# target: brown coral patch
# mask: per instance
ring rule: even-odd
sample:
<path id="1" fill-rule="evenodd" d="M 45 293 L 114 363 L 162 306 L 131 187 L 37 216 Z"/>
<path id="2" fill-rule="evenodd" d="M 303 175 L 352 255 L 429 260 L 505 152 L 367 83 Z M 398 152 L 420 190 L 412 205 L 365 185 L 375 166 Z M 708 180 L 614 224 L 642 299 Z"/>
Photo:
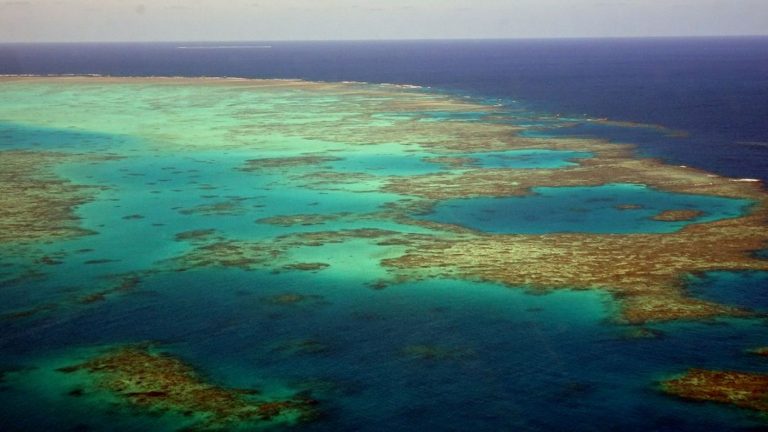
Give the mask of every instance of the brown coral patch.
<path id="1" fill-rule="evenodd" d="M 455 169 L 466 168 L 476 166 L 479 160 L 477 158 L 467 157 L 440 156 L 438 157 L 432 157 L 424 158 L 424 161 L 441 165 L 447 168 L 451 168 Z"/>
<path id="2" fill-rule="evenodd" d="M 214 229 L 200 229 L 198 230 L 191 230 L 178 233 L 173 237 L 177 241 L 189 241 L 203 239 L 207 238 L 213 235 L 217 231 Z"/>
<path id="3" fill-rule="evenodd" d="M 653 216 L 652 219 L 657 221 L 672 222 L 687 221 L 691 221 L 703 215 L 705 213 L 701 210 L 684 209 L 680 210 L 666 210 L 658 214 Z"/>
<path id="4" fill-rule="evenodd" d="M 79 227 L 77 218 L 73 211 L 75 207 L 90 201 L 98 188 L 74 184 L 56 175 L 53 171 L 54 166 L 58 164 L 93 158 L 80 155 L 46 152 L 8 150 L 0 152 L 0 243 L 50 241 L 91 233 Z"/>
<path id="5" fill-rule="evenodd" d="M 95 292 L 97 293 L 92 293 L 82 297 L 79 301 L 83 304 L 90 304 L 105 301 L 106 299 L 107 292 Z"/>
<path id="6" fill-rule="evenodd" d="M 284 269 L 292 270 L 309 271 L 317 271 L 325 269 L 329 267 L 330 265 L 326 263 L 318 262 L 301 262 L 297 263 L 293 263 L 283 266 Z"/>
<path id="7" fill-rule="evenodd" d="M 285 227 L 289 227 L 299 225 L 303 226 L 320 225 L 331 221 L 335 221 L 353 216 L 353 214 L 348 212 L 340 212 L 342 213 L 324 214 L 311 214 L 285 215 L 275 216 L 256 220 L 257 223 L 267 224 Z"/>
<path id="8" fill-rule="evenodd" d="M 243 214 L 247 211 L 238 200 L 231 200 L 229 201 L 225 201 L 212 204 L 207 204 L 179 210 L 179 213 L 186 215 L 197 215 L 216 216 L 239 215 Z"/>
<path id="9" fill-rule="evenodd" d="M 138 220 L 146 218 L 143 215 L 139 214 L 132 214 L 130 215 L 125 216 L 121 219 L 128 220 Z"/>
<path id="10" fill-rule="evenodd" d="M 306 156 L 284 157 L 252 159 L 246 161 L 245 166 L 240 168 L 241 171 L 252 172 L 256 172 L 294 167 L 309 166 L 318 166 L 327 163 L 342 160 L 341 158 L 318 155 L 304 155 Z"/>
<path id="11" fill-rule="evenodd" d="M 109 288 L 84 295 L 77 300 L 78 303 L 83 304 L 90 304 L 105 301 L 112 296 L 119 294 L 126 294 L 135 290 L 141 283 L 141 279 L 138 275 L 132 274 L 117 276 Z"/>
<path id="12" fill-rule="evenodd" d="M 616 146 L 615 155 L 608 156 L 605 151 L 598 152 L 596 157 L 579 161 L 579 166 L 554 169 L 521 170 L 513 169 L 475 169 L 457 173 L 439 173 L 407 177 L 391 177 L 383 188 L 384 191 L 436 200 L 482 196 L 519 196 L 529 194 L 533 187 L 596 186 L 614 183 L 644 184 L 664 191 L 762 200 L 767 197 L 759 184 L 748 182 L 740 182 L 689 168 L 671 166 L 652 159 L 635 159 L 630 157 L 629 148 Z M 601 147 L 596 142 L 590 147 Z"/>
<path id="13" fill-rule="evenodd" d="M 267 421 L 281 417 L 286 419 L 301 420 L 309 419 L 314 415 L 316 402 L 310 399 L 298 397 L 284 400 L 265 400 L 257 396 L 258 391 L 246 389 L 235 389 L 223 387 L 204 381 L 197 371 L 182 361 L 169 355 L 152 353 L 147 347 L 129 346 L 112 350 L 78 365 L 60 368 L 60 372 L 70 373 L 84 371 L 93 376 L 97 386 L 112 393 L 129 404 L 153 411 L 184 413 L 192 413 L 200 419 L 199 427 L 203 429 L 233 426 L 239 423 Z"/>
<path id="14" fill-rule="evenodd" d="M 296 181 L 302 186 L 310 189 L 329 190 L 333 190 L 340 189 L 341 186 L 356 186 L 367 182 L 371 182 L 379 178 L 375 175 L 364 172 L 350 172 L 328 171 L 316 171 L 292 177 L 292 179 Z M 378 191 L 375 189 L 372 191 Z"/>
<path id="15" fill-rule="evenodd" d="M 620 204 L 615 206 L 616 209 L 621 210 L 638 210 L 643 208 L 643 206 L 638 204 Z"/>
<path id="16" fill-rule="evenodd" d="M 229 267 L 247 269 L 266 265 L 282 254 L 280 250 L 267 244 L 252 242 L 241 242 L 233 240 L 215 239 L 214 242 L 198 245 L 190 252 L 171 261 L 176 270 L 181 271 L 197 268 L 212 267 Z"/>
<path id="17" fill-rule="evenodd" d="M 664 392 L 686 399 L 727 404 L 768 413 L 768 375 L 755 373 L 730 371 L 717 371 L 701 369 L 691 369 L 681 377 L 665 381 L 661 385 Z"/>

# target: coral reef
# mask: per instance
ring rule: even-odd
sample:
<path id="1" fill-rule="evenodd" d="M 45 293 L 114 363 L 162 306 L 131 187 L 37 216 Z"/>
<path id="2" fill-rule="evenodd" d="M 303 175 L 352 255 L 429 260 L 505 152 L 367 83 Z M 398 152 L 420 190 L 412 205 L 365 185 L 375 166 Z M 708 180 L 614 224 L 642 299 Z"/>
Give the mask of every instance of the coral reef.
<path id="1" fill-rule="evenodd" d="M 199 237 L 191 239 L 193 247 L 190 252 L 166 262 L 173 271 L 184 271 L 197 268 L 212 267 L 229 267 L 245 269 L 268 268 L 274 269 L 286 266 L 296 269 L 319 270 L 326 267 L 327 263 L 301 263 L 286 261 L 288 252 L 293 249 L 306 246 L 319 246 L 331 243 L 339 243 L 352 239 L 379 239 L 387 237 L 398 236 L 398 232 L 376 229 L 355 229 L 351 230 L 329 231 L 285 234 L 272 239 L 268 242 L 258 241 L 245 241 L 225 238 L 220 236 L 214 237 Z"/>
<path id="2" fill-rule="evenodd" d="M 324 301 L 322 296 L 316 295 L 307 295 L 289 292 L 266 297 L 262 300 L 267 303 L 277 305 L 295 305 L 309 303 L 320 304 Z"/>
<path id="3" fill-rule="evenodd" d="M 319 224 L 341 220 L 386 220 L 430 230 L 430 234 L 413 234 L 371 229 L 292 234 L 259 241 L 224 238 L 207 229 L 177 234 L 176 240 L 191 242 L 192 251 L 166 262 L 170 269 L 180 271 L 209 266 L 320 271 L 321 264 L 289 259 L 292 249 L 365 238 L 386 249 L 380 256 L 391 280 L 376 280 L 375 286 L 385 286 L 387 282 L 442 277 L 495 282 L 536 291 L 556 289 L 598 289 L 608 291 L 619 302 L 621 318 L 628 323 L 748 315 L 749 311 L 689 297 L 685 291 L 685 274 L 715 270 L 767 270 L 768 263 L 752 254 L 768 245 L 768 196 L 760 183 L 728 178 L 685 167 L 668 165 L 659 160 L 636 157 L 633 147 L 592 139 L 522 137 L 524 127 L 492 119 L 506 115 L 498 108 L 442 94 L 414 90 L 401 86 L 309 82 L 290 80 L 187 79 L 183 78 L 39 77 L 35 78 L 0 78 L 0 82 L 56 83 L 95 89 L 114 83 L 136 86 L 184 86 L 244 94 L 255 92 L 290 92 L 289 102 L 282 108 L 288 121 L 275 121 L 273 112 L 245 106 L 225 112 L 230 121 L 200 140 L 187 140 L 182 129 L 174 144 L 159 138 L 163 150 L 195 147 L 258 150 L 263 157 L 247 160 L 236 169 L 262 174 L 282 174 L 290 185 L 325 190 L 358 187 L 402 195 L 401 201 L 387 203 L 380 212 L 365 215 L 319 214 L 279 215 L 257 221 L 284 227 Z M 748 199 L 755 203 L 743 217 L 690 225 L 675 233 L 612 235 L 600 234 L 492 235 L 457 226 L 413 219 L 413 214 L 426 212 L 440 200 L 481 196 L 504 197 L 530 194 L 534 187 L 595 186 L 614 183 L 642 184 L 664 191 Z M 61 156 L 35 152 L 3 152 L 2 203 L 0 219 L 9 229 L 1 230 L 9 238 L 36 238 L 73 233 L 72 207 L 84 202 L 83 191 L 49 174 L 47 167 Z M 399 142 L 399 151 L 435 154 L 424 160 L 460 170 L 410 176 L 378 176 L 329 170 L 329 163 L 341 160 L 336 155 Z M 541 149 L 589 152 L 593 157 L 573 160 L 576 165 L 555 169 L 480 169 L 467 154 L 521 149 Z M 184 214 L 231 215 L 245 212 L 241 198 L 179 210 Z M 671 209 L 653 217 L 661 221 L 690 221 L 701 214 L 694 210 Z M 137 134 L 163 126 L 148 118 Z M 451 117 L 451 113 L 476 113 L 472 121 Z M 627 211 L 638 207 L 627 202 L 618 206 Z M 306 152 L 305 140 L 312 140 L 312 152 Z M 41 202 L 40 194 L 46 187 L 51 190 Z M 212 189 L 216 185 L 200 184 L 201 189 Z M 26 187 L 18 179 L 33 179 Z M 276 142 L 258 137 L 281 137 Z M 87 301 L 102 298 L 95 293 Z M 153 134 L 145 145 L 152 146 Z M 629 124 L 633 127 L 659 127 Z"/>
<path id="4" fill-rule="evenodd" d="M 636 210 L 641 209 L 644 207 L 642 205 L 636 204 L 621 204 L 614 207 L 619 210 Z"/>
<path id="5" fill-rule="evenodd" d="M 438 157 L 429 157 L 423 159 L 427 162 L 438 164 L 443 166 L 447 168 L 455 169 L 459 169 L 473 167 L 480 161 L 476 158 L 469 157 L 465 157 L 457 156 L 459 157 L 447 156 L 440 156 Z"/>
<path id="6" fill-rule="evenodd" d="M 704 214 L 704 212 L 699 210 L 693 210 L 687 209 L 685 210 L 666 210 L 652 217 L 652 220 L 669 222 L 688 221 L 694 220 Z"/>
<path id="7" fill-rule="evenodd" d="M 190 208 L 180 209 L 179 212 L 184 215 L 198 215 L 215 216 L 238 215 L 244 214 L 246 210 L 241 203 L 240 200 L 230 200 L 211 204 L 206 204 Z"/>
<path id="8" fill-rule="evenodd" d="M 532 290 L 563 289 L 601 289 L 613 294 L 620 304 L 623 319 L 634 324 L 655 321 L 708 318 L 721 315 L 744 316 L 747 311 L 685 296 L 683 276 L 688 273 L 712 270 L 768 270 L 768 262 L 754 258 L 747 252 L 764 248 L 768 235 L 764 228 L 763 215 L 757 214 L 745 217 L 689 226 L 677 233 L 665 234 L 602 235 L 598 234 L 499 235 L 461 234 L 452 236 L 411 238 L 406 252 L 398 257 L 383 260 L 383 264 L 393 269 L 400 277 L 420 279 L 431 277 L 460 278 L 501 283 L 511 286 L 522 286 Z"/>
<path id="9" fill-rule="evenodd" d="M 610 150 L 598 142 L 583 143 L 577 140 L 565 140 L 574 146 L 585 145 L 586 149 L 576 147 L 575 150 L 587 150 L 596 153 L 596 157 L 579 160 L 579 166 L 554 169 L 519 170 L 515 169 L 473 169 L 455 173 L 449 172 L 403 177 L 390 177 L 382 190 L 390 192 L 436 200 L 482 196 L 518 196 L 530 194 L 533 187 L 584 186 L 597 186 L 614 183 L 641 184 L 671 192 L 766 200 L 766 195 L 760 184 L 741 182 L 693 169 L 667 165 L 652 159 L 639 159 L 632 157 L 631 147 L 615 145 Z"/>
<path id="10" fill-rule="evenodd" d="M 120 294 L 126 294 L 132 292 L 141 284 L 142 280 L 140 276 L 135 274 L 127 274 L 125 275 L 118 275 L 109 287 L 105 289 L 87 294 L 79 298 L 77 301 L 82 304 L 88 304 L 95 303 L 107 300 L 109 297 Z"/>
<path id="11" fill-rule="evenodd" d="M 768 375 L 755 373 L 730 371 L 717 371 L 701 369 L 692 369 L 682 376 L 662 382 L 661 387 L 664 392 L 686 399 L 727 404 L 768 413 Z"/>
<path id="12" fill-rule="evenodd" d="M 214 234 L 217 231 L 214 229 L 201 229 L 197 230 L 193 230 L 181 232 L 176 234 L 174 238 L 177 241 L 186 241 L 202 239 L 207 238 Z"/>
<path id="13" fill-rule="evenodd" d="M 292 249 L 308 246 L 319 246 L 355 239 L 371 239 L 381 247 L 404 248 L 398 255 L 381 261 L 388 270 L 393 281 L 417 280 L 435 277 L 489 281 L 536 291 L 555 289 L 601 289 L 612 294 L 620 305 L 621 319 L 632 324 L 659 321 L 750 315 L 750 311 L 689 297 L 685 291 L 685 274 L 713 270 L 768 270 L 768 262 L 752 256 L 749 251 L 762 249 L 767 238 L 761 214 L 689 226 L 678 232 L 667 234 L 562 234 L 528 235 L 502 234 L 488 235 L 449 225 L 411 221 L 416 224 L 444 230 L 431 234 L 413 234 L 377 229 L 360 229 L 286 234 L 264 243 L 219 238 L 196 244 L 193 250 L 172 262 L 177 271 L 209 266 L 237 267 L 245 269 L 278 267 L 297 264 L 286 261 Z"/>
<path id="14" fill-rule="evenodd" d="M 183 271 L 196 268 L 211 267 L 231 267 L 245 269 L 250 269 L 260 266 L 265 266 L 272 263 L 274 259 L 280 256 L 282 252 L 271 245 L 258 242 L 246 242 L 231 240 L 225 240 L 217 238 L 213 242 L 198 244 L 189 252 L 170 261 L 176 271 Z"/>
<path id="15" fill-rule="evenodd" d="M 403 348 L 402 353 L 405 356 L 412 359 L 441 361 L 450 360 L 463 360 L 474 357 L 476 354 L 473 350 L 465 348 L 455 348 L 424 344 L 418 345 L 410 345 Z"/>
<path id="16" fill-rule="evenodd" d="M 253 159 L 245 161 L 245 166 L 239 169 L 247 172 L 257 172 L 278 169 L 282 170 L 286 168 L 308 166 L 319 166 L 326 163 L 342 160 L 340 158 L 320 155 L 307 155 L 303 156 Z"/>
<path id="17" fill-rule="evenodd" d="M 317 271 L 322 270 L 330 266 L 330 264 L 319 262 L 301 262 L 297 263 L 293 263 L 289 264 L 283 266 L 284 269 L 292 270 L 311 271 Z"/>
<path id="18" fill-rule="evenodd" d="M 51 152 L 6 150 L 0 152 L 0 243 L 24 243 L 57 240 L 92 233 L 79 227 L 73 208 L 91 200 L 99 188 L 82 185 L 76 185 L 53 173 L 54 165 L 63 163 L 106 158 Z"/>
<path id="19" fill-rule="evenodd" d="M 303 226 L 320 225 L 325 223 L 353 217 L 355 216 L 349 212 L 339 212 L 341 213 L 325 214 L 308 214 L 286 215 L 275 216 L 256 220 L 257 223 L 269 224 L 284 227 L 289 227 L 299 225 Z"/>
<path id="20" fill-rule="evenodd" d="M 190 366 L 178 359 L 167 354 L 155 353 L 145 346 L 124 346 L 110 350 L 83 363 L 58 369 L 62 373 L 86 372 L 94 381 L 98 388 L 108 391 L 127 403 L 150 411 L 171 412 L 195 416 L 199 424 L 194 425 L 198 429 L 218 429 L 237 426 L 242 423 L 272 421 L 293 422 L 311 419 L 315 414 L 316 401 L 306 397 L 296 397 L 289 399 L 269 400 L 259 395 L 258 390 L 226 388 L 207 382 Z"/>

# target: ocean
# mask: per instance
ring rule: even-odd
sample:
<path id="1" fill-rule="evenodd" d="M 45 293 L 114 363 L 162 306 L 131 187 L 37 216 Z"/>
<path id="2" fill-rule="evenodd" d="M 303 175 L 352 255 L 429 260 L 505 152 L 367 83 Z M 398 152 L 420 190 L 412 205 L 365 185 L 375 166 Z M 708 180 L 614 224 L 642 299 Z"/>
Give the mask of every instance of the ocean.
<path id="1" fill-rule="evenodd" d="M 75 184 L 95 186 L 93 198 L 75 206 L 75 218 L 88 235 L 0 245 L 0 425 L 3 430 L 134 430 L 461 431 L 750 431 L 765 428 L 765 418 L 750 410 L 680 399 L 661 392 L 661 383 L 692 368 L 768 372 L 766 358 L 747 353 L 768 341 L 765 258 L 751 261 L 752 271 L 729 267 L 680 275 L 685 296 L 753 310 L 757 315 L 635 323 L 617 319 L 630 295 L 582 286 L 537 287 L 535 282 L 510 285 L 488 273 L 469 274 L 437 265 L 407 270 L 391 263 L 403 254 L 451 250 L 466 239 L 479 242 L 510 233 L 508 243 L 632 236 L 675 236 L 690 225 L 726 222 L 738 218 L 757 206 L 753 198 L 703 195 L 630 182 L 589 185 L 542 185 L 527 193 L 446 195 L 440 177 L 507 168 L 528 173 L 569 169 L 598 157 L 606 148 L 492 149 L 470 147 L 519 127 L 527 140 L 586 138 L 636 146 L 638 155 L 740 179 L 768 179 L 768 38 L 697 38 L 683 39 L 95 44 L 0 44 L 0 75 L 93 75 L 121 77 L 225 77 L 295 79 L 336 84 L 275 83 L 244 92 L 247 82 L 220 80 L 175 85 L 170 82 L 0 81 L 0 157 L 13 154 L 19 166 L 36 161 L 28 152 L 65 154 L 54 173 Z M 258 389 L 244 397 L 313 402 L 315 414 L 307 421 L 279 417 L 274 423 L 215 423 L 215 414 L 196 413 L 184 400 L 158 406 L 136 396 L 147 384 L 117 391 L 109 367 L 71 369 L 116 347 L 148 345 L 191 366 L 201 380 L 232 389 Z M 419 194 L 411 178 L 435 179 L 436 198 Z M 653 217 L 668 209 L 691 211 L 693 217 L 669 222 Z M 466 140 L 467 148 L 450 148 L 457 135 Z M 512 273 L 519 263 L 511 259 L 500 266 Z M 521 250 L 520 263 L 534 253 Z"/>

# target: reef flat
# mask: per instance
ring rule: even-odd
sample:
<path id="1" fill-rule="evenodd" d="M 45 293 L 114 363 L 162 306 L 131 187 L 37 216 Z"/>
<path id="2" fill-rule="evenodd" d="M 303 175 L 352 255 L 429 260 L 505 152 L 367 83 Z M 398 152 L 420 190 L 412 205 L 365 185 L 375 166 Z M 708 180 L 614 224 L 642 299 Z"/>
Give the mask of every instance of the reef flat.
<path id="1" fill-rule="evenodd" d="M 22 243 L 52 241 L 89 233 L 79 226 L 74 210 L 78 206 L 90 201 L 94 196 L 98 188 L 75 184 L 65 178 L 56 174 L 52 169 L 58 164 L 93 158 L 88 156 L 59 153 L 16 150 L 0 151 L 0 243 Z"/>
<path id="2" fill-rule="evenodd" d="M 768 271 L 768 261 L 759 252 L 768 246 L 768 193 L 759 181 L 726 177 L 637 155 L 632 144 L 537 133 L 548 126 L 568 130 L 573 122 L 487 101 L 409 86 L 281 80 L 83 77 L 0 77 L 0 284 L 4 295 L 0 315 L 8 330 L 0 333 L 0 367 L 10 364 L 0 399 L 22 412 L 36 390 L 17 369 L 84 346 L 113 346 L 46 378 L 54 389 L 65 388 L 72 381 L 88 383 L 61 407 L 61 392 L 39 398 L 60 412 L 92 409 L 108 417 L 110 401 L 86 397 L 92 389 L 140 412 L 187 416 L 201 429 L 231 429 L 319 421 L 313 404 L 328 408 L 330 429 L 363 430 L 365 425 L 415 424 L 453 413 L 473 412 L 472 418 L 520 418 L 499 430 L 547 430 L 553 402 L 573 416 L 611 412 L 605 401 L 627 396 L 627 407 L 645 403 L 644 389 L 708 347 L 721 356 L 759 346 L 765 310 L 738 302 L 713 300 L 691 289 L 693 276 L 719 271 L 749 274 Z M 668 393 L 701 400 L 705 388 L 721 387 L 709 400 L 723 401 L 749 387 L 737 405 L 761 410 L 763 375 L 697 370 L 665 385 Z M 681 134 L 661 127 L 605 121 L 610 127 L 644 128 L 672 139 Z M 168 339 L 179 355 L 170 356 L 135 342 Z M 141 425 L 127 421 L 125 430 L 178 430 L 144 418 Z M 666 396 L 655 403 L 674 417 L 680 401 Z M 545 413 L 532 427 L 525 415 L 534 404 Z M 574 365 L 593 367 L 590 377 Z M 323 389 L 305 398 L 307 388 Z"/>
<path id="3" fill-rule="evenodd" d="M 60 368 L 59 373 L 87 372 L 98 388 L 108 391 L 127 403 L 149 411 L 193 414 L 198 424 L 192 426 L 193 430 L 221 430 L 226 427 L 241 426 L 250 422 L 273 422 L 289 423 L 307 419 L 313 416 L 315 401 L 305 397 L 286 400 L 264 400 L 257 390 L 224 388 L 205 382 L 194 369 L 180 360 L 164 353 L 153 353 L 147 347 L 127 346 L 113 349 L 84 363 Z"/>
<path id="4" fill-rule="evenodd" d="M 765 193 L 759 184 L 726 178 L 691 168 L 668 165 L 654 159 L 638 159 L 633 157 L 629 146 L 596 142 L 582 142 L 578 140 L 562 139 L 558 141 L 543 140 L 536 146 L 587 150 L 594 153 L 595 157 L 579 160 L 579 166 L 556 169 L 521 170 L 505 169 L 471 170 L 459 173 L 445 173 L 421 176 L 414 178 L 393 178 L 384 188 L 389 191 L 431 199 L 445 199 L 478 196 L 515 196 L 528 194 L 534 186 L 597 186 L 612 183 L 642 184 L 671 192 L 760 199 L 765 201 Z M 517 144 L 517 140 L 510 139 L 510 146 Z M 532 145 L 528 140 L 524 140 L 524 146 Z"/>
<path id="5" fill-rule="evenodd" d="M 165 147 L 183 140 L 188 147 L 200 141 L 217 147 L 220 140 L 230 147 L 250 148 L 259 143 L 235 142 L 256 132 L 320 140 L 326 145 L 313 147 L 311 155 L 247 159 L 243 171 L 301 168 L 308 170 L 295 178 L 302 187 L 323 190 L 372 180 L 367 173 L 328 171 L 327 163 L 344 159 L 331 147 L 372 146 L 393 142 L 406 144 L 406 148 L 436 151 L 446 156 L 434 156 L 435 162 L 449 161 L 450 169 L 434 174 L 386 177 L 373 187 L 385 192 L 422 198 L 428 201 L 409 205 L 427 208 L 440 200 L 481 196 L 503 197 L 529 194 L 534 187 L 597 186 L 612 183 L 642 184 L 671 192 L 750 199 L 756 202 L 747 217 L 696 225 L 662 237 L 653 235 L 604 236 L 589 234 L 552 234 L 545 236 L 496 235 L 474 232 L 457 239 L 443 233 L 412 244 L 405 255 L 385 262 L 386 267 L 397 269 L 402 280 L 405 269 L 420 269 L 411 277 L 446 276 L 492 281 L 538 289 L 564 288 L 603 289 L 614 293 L 623 305 L 623 317 L 630 322 L 697 318 L 744 313 L 735 309 L 686 298 L 681 291 L 683 274 L 716 269 L 766 269 L 766 264 L 748 254 L 765 246 L 766 194 L 758 183 L 736 181 L 685 167 L 671 166 L 656 160 L 634 158 L 631 146 L 580 139 L 538 139 L 522 137 L 518 126 L 489 121 L 428 121 L 431 112 L 474 112 L 497 115 L 490 107 L 438 95 L 391 87 L 293 81 L 137 78 L 3 78 L 8 83 L 33 83 L 44 87 L 60 83 L 79 86 L 90 91 L 105 91 L 102 85 L 134 86 L 140 91 L 145 87 L 167 86 L 171 91 L 182 91 L 189 86 L 203 86 L 223 93 L 218 96 L 224 100 L 233 92 L 296 92 L 303 111 L 288 111 L 291 121 L 271 121 L 267 111 L 237 109 L 230 115 L 239 121 L 226 128 L 226 136 L 236 139 L 185 139 L 184 135 L 162 141 Z M 555 169 L 480 169 L 466 163 L 468 159 L 448 154 L 522 149 L 570 150 L 593 153 L 593 157 L 575 160 L 576 165 Z M 54 223 L 70 216 L 65 211 L 83 200 L 52 208 L 49 217 L 34 217 L 39 208 L 13 207 L 17 219 Z M 246 211 L 233 200 L 178 210 L 183 214 L 230 215 Z M 669 209 L 654 217 L 658 221 L 687 221 L 698 215 L 698 211 Z M 305 222 L 326 220 L 332 215 L 312 214 L 298 216 L 282 215 L 261 219 L 265 223 L 299 217 Z M 410 220 L 403 214 L 388 214 L 393 218 L 450 233 L 454 228 Z M 344 103 L 329 107 L 321 97 L 331 94 Z M 204 246 L 211 253 L 227 249 L 223 243 Z M 64 196 L 61 183 L 49 196 Z M 160 102 L 147 101 L 155 111 L 161 110 Z M 231 264 L 255 262 L 251 259 L 226 261 Z M 318 119 L 309 115 L 322 109 L 325 116 Z M 124 109 L 108 106 L 110 116 Z M 17 192 L 31 188 L 10 187 Z M 248 125 L 258 120 L 258 129 Z M 154 132 L 144 138 L 156 138 Z"/>
<path id="6" fill-rule="evenodd" d="M 756 216 L 687 227 L 678 233 L 659 235 L 604 235 L 588 234 L 506 235 L 465 235 L 454 239 L 426 240 L 415 242 L 402 257 L 387 260 L 383 263 L 414 277 L 460 277 L 499 282 L 512 286 L 524 286 L 534 290 L 563 288 L 602 289 L 614 294 L 621 305 L 623 318 L 632 324 L 648 321 L 705 318 L 721 315 L 743 315 L 745 311 L 685 296 L 683 276 L 687 273 L 719 269 L 746 270 L 767 270 L 766 261 L 750 257 L 746 251 L 761 249 L 765 243 L 764 218 Z"/>
<path id="7" fill-rule="evenodd" d="M 382 260 L 382 265 L 389 269 L 391 281 L 417 280 L 433 278 L 458 278 L 494 282 L 535 291 L 558 289 L 598 289 L 611 293 L 621 306 L 621 319 L 634 325 L 647 322 L 750 315 L 748 310 L 693 298 L 686 295 L 684 274 L 719 269 L 746 270 L 768 270 L 768 262 L 750 257 L 746 251 L 761 248 L 764 243 L 762 221 L 750 228 L 742 220 L 728 221 L 692 227 L 675 234 L 655 235 L 591 235 L 569 234 L 525 235 L 485 235 L 477 233 L 452 234 L 444 233 L 440 237 L 371 230 L 330 231 L 284 236 L 267 244 L 220 239 L 215 242 L 201 244 L 192 252 L 178 260 L 181 269 L 199 268 L 213 265 L 251 269 L 271 266 L 288 259 L 291 249 L 343 242 L 351 238 L 370 239 L 376 237 L 378 245 L 405 248 L 405 252 L 396 257 Z"/>

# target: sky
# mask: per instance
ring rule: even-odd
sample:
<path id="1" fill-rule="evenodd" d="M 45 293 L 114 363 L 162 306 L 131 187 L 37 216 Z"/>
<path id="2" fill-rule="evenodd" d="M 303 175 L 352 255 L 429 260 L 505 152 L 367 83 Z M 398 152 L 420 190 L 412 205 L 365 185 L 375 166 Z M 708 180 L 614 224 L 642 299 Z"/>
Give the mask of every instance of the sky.
<path id="1" fill-rule="evenodd" d="M 0 42 L 157 41 L 236 41 L 498 38 L 607 37 L 745 35 L 768 35 L 768 0 L 378 0 L 24 0 L 0 0 Z"/>

